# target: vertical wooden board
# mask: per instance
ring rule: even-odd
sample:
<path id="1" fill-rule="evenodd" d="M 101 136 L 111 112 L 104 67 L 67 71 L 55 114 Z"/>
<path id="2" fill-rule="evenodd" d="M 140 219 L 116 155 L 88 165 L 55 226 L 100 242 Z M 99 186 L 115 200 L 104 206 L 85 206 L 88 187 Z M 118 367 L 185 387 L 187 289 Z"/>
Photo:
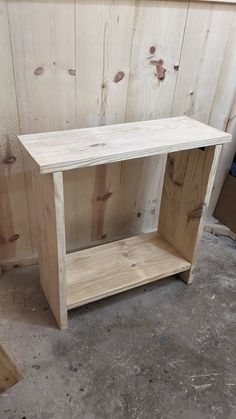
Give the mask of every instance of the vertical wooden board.
<path id="1" fill-rule="evenodd" d="M 213 213 L 219 197 L 220 196 L 220 192 L 227 174 L 231 167 L 234 156 L 236 152 L 236 93 L 235 95 L 234 102 L 230 111 L 228 120 L 227 129 L 226 131 L 232 134 L 232 140 L 228 147 L 223 146 L 217 171 L 213 188 L 210 204 L 209 203 L 208 215 L 212 215 Z"/>
<path id="2" fill-rule="evenodd" d="M 132 45 L 132 49 L 126 120 L 131 121 L 145 120 L 166 117 L 170 116 L 175 87 L 180 61 L 180 56 L 188 7 L 188 2 L 170 1 L 140 0 L 136 2 L 136 10 L 134 26 L 134 33 Z"/>
<path id="3" fill-rule="evenodd" d="M 96 176 L 93 196 L 92 201 L 92 227 L 91 236 L 92 240 L 97 240 L 101 239 L 105 241 L 121 237 L 125 234 L 126 226 L 126 220 L 129 219 L 129 212 L 123 213 L 123 218 L 121 212 L 121 207 L 122 205 L 124 210 L 123 200 L 128 198 L 129 201 L 132 201 L 132 197 L 123 195 L 123 190 L 124 186 L 121 175 L 122 173 L 122 163 L 120 162 L 101 166 L 95 170 Z M 126 187 L 130 190 L 130 183 L 129 179 L 126 179 L 127 182 Z M 129 227 L 129 233 L 130 231 L 130 225 Z"/>
<path id="4" fill-rule="evenodd" d="M 27 200 L 34 203 L 32 196 L 33 182 L 29 174 L 30 168 L 25 161 L 26 176 L 22 174 L 23 168 L 15 134 L 87 126 L 124 121 L 127 95 L 128 101 L 126 120 L 145 119 L 168 115 L 169 104 L 173 98 L 172 88 L 178 77 L 172 114 L 187 114 L 220 128 L 224 127 L 234 134 L 235 126 L 235 112 L 233 103 L 235 63 L 235 5 L 191 2 L 186 27 L 184 22 L 188 6 L 186 2 L 136 1 L 135 33 L 132 33 L 135 7 L 135 0 L 111 0 L 87 2 L 80 0 L 71 0 L 31 1 L 1 0 L 0 26 L 1 44 L 0 49 L 1 75 L 0 79 L 1 159 L 0 168 L 1 180 L 0 184 L 1 192 L 0 208 L 1 214 L 0 248 L 2 257 L 20 256 L 31 253 L 32 246 L 28 222 L 33 232 L 35 223 L 35 207 L 27 208 Z M 130 162 L 107 168 L 105 182 L 95 190 L 95 169 L 88 169 L 90 179 L 82 173 L 68 172 L 65 177 L 65 192 L 69 198 L 66 208 L 69 246 L 90 244 L 94 225 L 103 225 L 103 234 L 110 238 L 118 233 L 145 230 L 156 220 L 151 218 L 153 209 L 148 202 L 157 199 L 156 188 L 158 184 L 153 183 L 155 168 L 155 157 L 141 162 Z M 157 60 L 162 58 L 167 69 L 164 80 L 157 89 L 152 89 L 153 79 L 149 77 L 149 65 L 144 66 L 152 52 Z M 94 202 L 100 190 L 106 191 L 108 187 L 112 194 L 105 202 L 102 222 L 91 215 L 97 211 Z M 229 164 L 232 147 L 223 150 L 222 164 L 224 168 Z M 179 41 L 184 32 L 186 28 L 180 63 L 175 57 L 179 54 Z M 18 159 L 12 163 L 2 164 L 7 152 Z M 150 173 L 150 180 L 144 181 L 142 173 Z M 144 220 L 138 216 L 139 208 L 143 208 Z M 129 78 L 130 56 L 132 50 L 131 74 Z M 180 65 L 179 71 L 172 69 L 171 63 L 176 66 Z M 16 80 L 17 98 L 14 89 L 14 75 Z M 10 33 L 9 37 L 7 9 L 9 15 Z M 164 37 L 168 42 L 168 48 L 163 43 Z M 18 101 L 20 129 L 17 114 Z M 152 72 L 157 66 L 150 64 Z M 157 14 L 159 20 L 156 26 L 155 21 Z M 33 236 L 33 250 L 35 250 L 35 241 Z M 24 189 L 27 182 L 27 197 Z M 14 62 L 14 71 L 12 67 L 12 55 Z M 123 183 L 129 179 L 128 186 Z"/>
<path id="5" fill-rule="evenodd" d="M 234 6 L 230 5 L 209 3 L 190 2 L 190 3 L 183 44 L 174 100 L 173 103 L 172 116 L 176 116 L 185 114 L 203 122 L 208 123 L 215 94 L 218 80 L 223 63 L 224 52 L 233 16 L 233 12 Z M 199 31 L 199 22 L 201 22 L 201 28 Z"/>
<path id="6" fill-rule="evenodd" d="M 132 227 L 133 223 L 133 219 L 137 213 L 135 212 L 136 206 L 136 200 L 139 181 L 139 177 L 140 159 L 135 159 L 128 162 L 126 161 L 122 162 L 121 170 L 120 175 L 120 187 L 119 192 L 120 196 L 119 198 L 118 217 L 116 223 L 117 227 L 118 235 L 122 236 L 126 236 L 132 234 L 134 229 Z"/>
<path id="7" fill-rule="evenodd" d="M 28 213 L 23 163 L 19 146 L 16 136 L 19 132 L 17 105 L 14 78 L 14 74 L 12 66 L 12 57 L 6 1 L 1 0 L 0 5 L 0 64 L 1 68 L 0 83 L 0 185 L 0 259 L 14 257 L 20 254 L 25 255 L 32 252 L 29 227 L 27 222 L 28 220 Z"/>
<path id="8" fill-rule="evenodd" d="M 63 182 L 63 176 L 61 172 L 43 175 L 34 174 L 36 188 L 35 190 L 37 202 L 38 216 L 38 242 L 40 262 L 40 282 L 55 318 L 60 328 L 66 327 L 67 323 L 67 299 L 66 290 L 65 267 L 65 256 L 66 252 L 64 220 L 64 205 Z"/>
<path id="9" fill-rule="evenodd" d="M 198 225 L 196 234 L 194 233 L 195 246 L 193 243 L 193 250 L 191 260 L 191 267 L 189 271 L 186 271 L 179 274 L 180 278 L 188 284 L 192 283 L 194 278 L 194 274 L 196 263 L 198 253 L 198 249 L 206 218 L 207 209 L 209 204 L 213 186 L 217 168 L 219 163 L 222 147 L 221 145 L 211 147 L 213 153 L 212 155 L 211 162 L 209 162 L 210 168 L 206 190 L 205 195 L 203 209 L 201 217 Z"/>
<path id="10" fill-rule="evenodd" d="M 131 198 L 130 193 L 130 178 L 124 180 L 120 178 L 121 172 L 121 162 L 112 164 L 101 166 L 97 172 L 95 167 L 65 172 L 63 176 L 67 182 L 67 187 L 65 190 L 65 212 L 67 244 L 67 250 L 71 250 L 105 242 L 115 238 L 122 237 L 130 232 L 131 219 L 134 203 Z M 110 175 L 108 180 L 107 173 Z M 129 219 L 128 214 L 131 214 Z M 127 206 L 127 200 L 129 205 Z"/>
<path id="11" fill-rule="evenodd" d="M 80 0 L 76 0 L 76 64 L 79 70 L 76 77 L 76 122 L 79 127 L 97 126 L 102 125 L 120 123 L 125 120 L 125 115 L 127 92 L 129 76 L 129 68 L 134 12 L 134 0 L 104 0 L 103 2 L 96 0 L 91 3 Z"/>
<path id="12" fill-rule="evenodd" d="M 207 207 L 212 186 L 212 176 L 210 177 L 211 170 L 215 155 L 215 146 L 209 147 L 204 150 L 199 149 L 195 150 L 190 150 L 188 160 L 183 187 L 182 194 L 177 221 L 177 227 L 175 235 L 175 240 L 176 246 L 183 255 L 189 260 L 193 260 L 195 248 L 202 217 L 205 216 L 206 208 Z M 208 182 L 211 182 L 211 187 L 208 191 Z"/>
<path id="13" fill-rule="evenodd" d="M 84 168 L 80 170 L 72 170 L 63 172 L 65 202 L 65 217 L 67 250 L 69 251 L 85 247 L 91 240 L 91 216 L 90 212 L 91 200 L 91 191 L 93 190 L 95 178 L 95 167 L 93 168 Z"/>
<path id="14" fill-rule="evenodd" d="M 159 228 L 162 235 L 188 260 L 192 262 L 195 256 L 196 247 L 201 231 L 201 225 L 209 200 L 219 156 L 219 149 L 214 146 L 202 149 L 195 149 L 185 152 L 171 153 L 169 156 L 169 161 L 166 169 L 163 194 L 161 205 L 160 220 Z"/>
<path id="15" fill-rule="evenodd" d="M 223 59 L 221 71 L 217 86 L 216 92 L 213 104 L 209 121 L 209 124 L 217 128 L 231 133 L 233 136 L 231 143 L 227 144 L 222 147 L 222 152 L 216 174 L 214 186 L 208 210 L 208 215 L 212 215 L 219 197 L 225 178 L 231 166 L 233 156 L 236 151 L 236 80 L 235 76 L 236 72 L 236 51 L 235 47 L 236 43 L 236 11 L 233 12 L 233 19 L 229 34 Z"/>
<path id="16" fill-rule="evenodd" d="M 166 164 L 165 174 L 163 188 L 162 192 L 161 207 L 159 222 L 159 228 L 162 233 L 163 231 L 164 236 L 171 244 L 175 237 L 177 226 L 176 218 L 177 216 L 177 212 L 180 206 L 182 194 L 182 187 L 183 187 L 188 160 L 189 154 L 189 150 L 184 151 L 172 153 L 168 154 Z"/>
<path id="17" fill-rule="evenodd" d="M 38 2 L 37 0 L 22 1 L 10 0 L 8 5 L 11 39 L 19 116 L 20 130 L 22 134 L 27 133 L 58 130 L 75 127 L 75 27 L 74 0 L 55 0 Z M 25 164 L 29 209 L 29 219 L 34 248 L 36 247 L 35 214 L 35 208 L 32 191 L 34 186 L 32 177 L 30 175 L 31 170 L 26 160 Z"/>
<path id="18" fill-rule="evenodd" d="M 39 132 L 73 128 L 75 124 L 75 38 L 74 15 L 74 0 L 55 0 L 39 2 L 37 0 L 21 1 L 12 0 L 8 2 L 9 16 L 17 94 L 21 133 Z"/>
<path id="19" fill-rule="evenodd" d="M 76 66 L 78 70 L 76 76 L 76 127 L 96 126 L 124 122 L 125 116 L 129 71 L 131 44 L 135 4 L 134 0 L 106 0 L 102 2 L 96 0 L 92 4 L 81 0 L 76 0 Z M 70 176 L 70 184 L 73 188 L 69 194 L 74 196 L 78 210 L 77 215 L 74 207 L 66 206 L 66 219 L 77 219 L 77 225 L 67 241 L 79 247 L 91 244 L 100 240 L 104 242 L 121 235 L 124 230 L 122 226 L 126 224 L 126 220 L 130 218 L 130 214 L 121 214 L 120 209 L 122 198 L 120 193 L 123 187 L 121 173 L 122 163 L 118 163 L 86 170 L 86 180 L 83 180 L 79 172 L 72 174 L 65 174 L 65 179 Z M 76 178 L 82 181 L 74 188 Z M 86 224 L 87 233 L 83 230 Z M 132 210 L 128 205 L 127 209 Z"/>
<path id="20" fill-rule="evenodd" d="M 160 198 L 162 190 L 166 161 L 166 155 L 163 156 L 151 157 L 139 159 L 136 169 L 136 195 L 132 221 L 132 234 L 138 234 L 144 232 L 148 232 L 156 230 L 158 223 L 160 204 Z"/>
<path id="21" fill-rule="evenodd" d="M 136 9 L 132 47 L 126 118 L 127 122 L 152 119 L 170 116 L 179 65 L 181 48 L 188 7 L 188 2 L 140 0 L 136 2 Z M 164 169 L 166 156 L 143 159 L 139 161 L 139 166 L 137 170 L 139 182 L 133 217 L 132 230 L 134 234 L 141 232 L 147 232 L 156 228 L 158 216 Z"/>
<path id="22" fill-rule="evenodd" d="M 224 131 L 228 129 L 229 120 L 235 100 L 236 88 L 236 80 L 235 76 L 236 72 L 236 52 L 235 48 L 236 42 L 236 11 L 235 6 L 232 12 L 232 23 L 229 31 L 225 50 L 223 56 L 222 60 L 222 64 L 220 74 L 217 85 L 214 99 L 209 120 L 209 124 L 214 127 L 220 130 Z"/>

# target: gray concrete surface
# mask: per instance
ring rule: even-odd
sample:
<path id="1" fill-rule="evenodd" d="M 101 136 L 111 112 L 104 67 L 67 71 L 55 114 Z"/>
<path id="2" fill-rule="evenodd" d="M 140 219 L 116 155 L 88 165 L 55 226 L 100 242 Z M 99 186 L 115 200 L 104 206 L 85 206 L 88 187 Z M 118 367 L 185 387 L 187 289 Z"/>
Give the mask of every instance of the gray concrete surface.
<path id="1" fill-rule="evenodd" d="M 58 331 L 39 285 L 37 266 L 6 272 L 0 279 L 0 330 L 1 340 L 14 358 L 24 377 L 22 381 L 0 397 L 0 419 L 62 419 L 212 419 L 217 418 L 236 419 L 236 361 L 235 357 L 236 343 L 235 329 L 236 319 L 236 245 L 233 241 L 205 234 L 201 244 L 200 253 L 194 283 L 189 286 L 174 277 L 109 298 L 70 312 L 68 331 Z"/>

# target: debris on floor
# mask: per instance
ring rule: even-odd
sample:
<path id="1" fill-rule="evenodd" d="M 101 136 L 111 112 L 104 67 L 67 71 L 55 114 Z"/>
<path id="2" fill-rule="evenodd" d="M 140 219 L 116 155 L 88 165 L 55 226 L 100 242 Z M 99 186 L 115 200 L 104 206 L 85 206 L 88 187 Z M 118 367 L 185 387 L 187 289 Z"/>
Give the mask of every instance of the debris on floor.
<path id="1" fill-rule="evenodd" d="M 0 311 L 0 334 L 25 378 L 1 396 L 0 405 L 0 419 L 9 419 L 104 419 L 235 419 L 236 415 L 236 352 L 236 338 L 235 334 L 236 314 L 235 296 L 236 292 L 236 243 L 227 237 L 204 233 L 193 284 L 188 286 L 175 276 L 88 305 L 70 312 L 68 330 L 59 331 L 40 288 L 37 266 L 33 266 L 7 272 L 1 276 L 0 285 L 1 304 Z"/>

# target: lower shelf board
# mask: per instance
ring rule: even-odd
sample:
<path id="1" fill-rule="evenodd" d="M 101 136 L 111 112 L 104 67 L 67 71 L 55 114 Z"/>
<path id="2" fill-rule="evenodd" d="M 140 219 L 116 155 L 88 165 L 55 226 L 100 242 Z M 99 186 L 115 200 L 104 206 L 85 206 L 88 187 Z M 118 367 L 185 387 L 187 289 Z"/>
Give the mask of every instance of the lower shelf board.
<path id="1" fill-rule="evenodd" d="M 190 263 L 179 254 L 177 250 L 166 241 L 158 232 L 141 234 L 140 235 L 69 254 L 66 257 L 67 304 L 69 309 L 133 288 L 158 279 L 190 269 Z"/>

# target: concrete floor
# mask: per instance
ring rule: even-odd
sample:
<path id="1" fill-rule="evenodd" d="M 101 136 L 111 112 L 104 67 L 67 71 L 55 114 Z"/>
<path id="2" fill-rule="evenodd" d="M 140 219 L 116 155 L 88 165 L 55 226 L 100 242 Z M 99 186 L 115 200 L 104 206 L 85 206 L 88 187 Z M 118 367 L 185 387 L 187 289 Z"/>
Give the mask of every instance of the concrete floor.
<path id="1" fill-rule="evenodd" d="M 0 279 L 0 339 L 14 358 L 24 377 L 22 381 L 0 397 L 0 419 L 7 419 L 132 419 L 211 419 L 215 418 L 236 419 L 236 338 L 235 334 L 236 314 L 236 245 L 233 241 L 205 234 L 201 244 L 200 253 L 194 283 L 188 287 L 178 278 L 172 277 L 71 311 L 69 315 L 69 328 L 65 331 L 58 330 L 39 286 L 37 266 L 6 272 Z"/>

